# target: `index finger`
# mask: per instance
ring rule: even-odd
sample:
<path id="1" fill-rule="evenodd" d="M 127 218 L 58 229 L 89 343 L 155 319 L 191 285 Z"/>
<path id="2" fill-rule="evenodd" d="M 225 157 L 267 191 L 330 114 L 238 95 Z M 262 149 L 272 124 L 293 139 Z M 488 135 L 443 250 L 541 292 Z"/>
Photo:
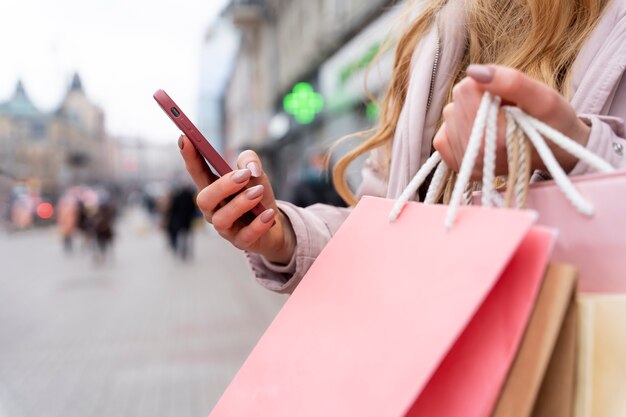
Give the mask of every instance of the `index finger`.
<path id="1" fill-rule="evenodd" d="M 202 156 L 200 155 L 191 142 L 185 135 L 181 135 L 178 142 L 181 154 L 185 162 L 186 168 L 193 180 L 198 190 L 202 190 L 219 178 L 218 176 L 213 173 Z"/>
<path id="2" fill-rule="evenodd" d="M 497 65 L 473 65 L 468 66 L 466 73 L 480 85 L 484 90 L 501 97 L 505 101 L 511 102 L 529 114 L 539 119 L 545 120 L 550 119 L 565 108 L 566 100 L 560 93 L 544 83 L 534 79 L 513 68 Z"/>

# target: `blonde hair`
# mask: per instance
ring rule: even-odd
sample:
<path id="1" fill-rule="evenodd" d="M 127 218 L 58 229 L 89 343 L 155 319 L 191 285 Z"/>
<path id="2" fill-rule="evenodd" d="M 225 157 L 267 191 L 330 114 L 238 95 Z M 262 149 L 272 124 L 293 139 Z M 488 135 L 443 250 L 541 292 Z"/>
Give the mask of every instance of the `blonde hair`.
<path id="1" fill-rule="evenodd" d="M 571 67 L 582 45 L 593 29 L 609 0 L 462 0 L 467 2 L 467 46 L 464 56 L 450 81 L 448 96 L 449 102 L 453 85 L 463 77 L 465 69 L 469 63 L 498 64 L 515 68 L 534 78 L 543 82 L 567 96 Z M 400 113 L 406 97 L 409 80 L 411 59 L 418 42 L 435 21 L 438 13 L 446 4 L 448 0 L 430 0 L 424 10 L 402 35 L 397 44 L 391 81 L 382 102 L 378 125 L 372 130 L 373 134 L 340 159 L 334 167 L 333 182 L 338 192 L 348 204 L 353 205 L 358 201 L 346 182 L 346 169 L 356 158 L 376 148 L 384 147 L 384 168 L 388 174 L 391 145 Z"/>

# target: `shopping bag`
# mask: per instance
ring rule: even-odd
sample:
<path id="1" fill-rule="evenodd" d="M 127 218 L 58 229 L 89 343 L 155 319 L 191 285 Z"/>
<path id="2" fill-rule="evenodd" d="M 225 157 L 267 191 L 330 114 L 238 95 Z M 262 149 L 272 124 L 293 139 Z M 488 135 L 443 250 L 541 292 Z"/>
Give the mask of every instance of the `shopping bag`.
<path id="1" fill-rule="evenodd" d="M 538 223 L 557 228 L 560 232 L 553 256 L 553 261 L 575 264 L 580 271 L 579 288 L 580 292 L 615 293 L 626 293 L 626 217 L 624 213 L 626 209 L 626 200 L 617 196 L 626 196 L 626 171 L 609 174 L 596 174 L 573 178 L 572 182 L 585 197 L 594 204 L 595 211 L 592 217 L 583 216 L 568 207 L 569 203 L 553 182 L 537 184 L 530 187 L 528 194 L 528 206 L 540 213 Z"/>
<path id="2" fill-rule="evenodd" d="M 462 207 L 454 229 L 443 228 L 446 207 L 409 203 L 397 221 L 390 223 L 387 217 L 395 201 L 364 196 L 324 249 L 251 353 L 213 410 L 210 416 L 333 417 L 427 416 L 466 417 L 490 415 L 515 354 L 539 289 L 554 239 L 553 231 L 532 226 L 535 216 L 528 212 L 470 207 Z"/>
<path id="3" fill-rule="evenodd" d="M 579 352 L 575 398 L 575 415 L 579 417 L 596 416 L 626 416 L 626 326 L 622 323 L 626 308 L 626 238 L 626 221 L 622 213 L 625 203 L 618 197 L 626 194 L 626 171 L 618 172 L 606 162 L 565 136 L 516 108 L 505 106 L 509 174 L 505 203 L 512 201 L 511 197 L 515 193 L 518 208 L 524 202 L 539 214 L 538 223 L 555 227 L 560 231 L 552 260 L 572 262 L 580 269 L 579 290 L 580 335 L 578 339 Z M 503 199 L 494 190 L 493 163 L 495 159 L 495 135 L 499 101 L 485 94 L 481 106 L 486 103 L 483 113 L 478 117 L 474 126 L 477 130 L 476 141 L 480 142 L 485 129 L 485 152 L 482 195 L 473 199 L 487 205 L 499 203 Z M 600 173 L 568 179 L 545 143 L 544 137 L 596 170 Z M 519 173 L 530 172 L 529 153 L 531 142 L 554 180 L 528 186 L 528 176 Z"/>
<path id="4" fill-rule="evenodd" d="M 573 184 L 584 197 L 594 205 L 594 216 L 584 216 L 574 210 L 566 197 L 562 194 L 558 185 L 553 180 L 529 185 L 526 205 L 538 213 L 538 224 L 554 228 L 559 231 L 551 262 L 575 265 L 579 271 L 578 288 L 580 292 L 591 293 L 626 293 L 626 227 L 626 200 L 617 196 L 626 196 L 626 171 L 593 174 L 570 178 Z M 479 203 L 482 193 L 475 193 L 474 202 Z"/>
<path id="5" fill-rule="evenodd" d="M 575 417 L 622 417 L 626 415 L 626 326 L 623 321 L 626 316 L 626 294 L 580 294 L 578 298 L 580 322 L 580 328 L 578 340 L 579 351 L 578 358 L 578 374 L 576 392 L 576 407 Z"/>
<path id="6" fill-rule="evenodd" d="M 485 93 L 474 126 L 468 149 L 477 154 L 484 136 L 485 145 L 482 193 L 474 196 L 473 201 L 485 205 L 507 205 L 515 198 L 515 206 L 520 207 L 526 204 L 538 213 L 539 223 L 558 228 L 559 236 L 553 256 L 554 261 L 572 262 L 580 269 L 579 286 L 580 335 L 575 398 L 575 415 L 579 417 L 596 416 L 626 416 L 626 326 L 622 323 L 626 309 L 626 238 L 626 220 L 622 214 L 624 203 L 620 196 L 626 195 L 626 171 L 618 172 L 605 161 L 550 127 L 524 113 L 519 109 L 508 106 L 503 107 L 507 120 L 506 139 L 509 168 L 506 198 L 495 192 L 494 181 L 496 130 L 500 100 Z M 559 165 L 543 139 L 548 139 L 583 162 L 597 170 L 599 174 L 569 179 Z M 531 143 L 543 161 L 554 180 L 528 186 L 528 179 Z M 465 176 L 459 188 L 464 186 L 469 177 Z M 439 166 L 435 173 L 444 171 L 446 167 Z M 453 208 L 458 204 L 458 197 Z"/>
<path id="7" fill-rule="evenodd" d="M 576 271 L 574 267 L 563 265 L 550 265 L 543 283 L 519 349 L 495 408 L 493 417 L 572 417 L 574 398 L 576 367 L 576 335 L 577 315 L 575 297 Z"/>

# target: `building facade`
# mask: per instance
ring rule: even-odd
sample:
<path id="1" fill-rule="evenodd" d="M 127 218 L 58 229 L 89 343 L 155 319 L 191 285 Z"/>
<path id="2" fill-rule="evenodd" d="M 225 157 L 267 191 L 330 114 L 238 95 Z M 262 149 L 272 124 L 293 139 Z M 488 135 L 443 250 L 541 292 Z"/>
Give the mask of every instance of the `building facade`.
<path id="1" fill-rule="evenodd" d="M 233 69 L 235 55 L 238 49 L 240 38 L 239 33 L 234 26 L 231 20 L 222 14 L 211 26 L 207 31 L 203 40 L 200 60 L 198 128 L 211 142 L 218 152 L 223 153 L 225 149 L 224 142 L 224 100 L 227 82 Z"/>
<path id="2" fill-rule="evenodd" d="M 371 127 L 375 116 L 363 86 L 365 69 L 391 31 L 393 23 L 390 15 L 397 14 L 391 0 L 233 0 L 225 12 L 241 33 L 241 41 L 224 97 L 225 143 L 231 162 L 241 150 L 249 148 L 257 151 L 261 156 L 279 198 L 287 198 L 311 152 L 324 148 L 343 135 Z M 374 87 L 374 94 L 383 89 L 391 73 L 390 56 L 382 60 Z M 338 158 L 342 151 L 341 147 L 333 157 Z M 358 183 L 358 173 L 353 182 Z M 354 145 L 346 142 L 346 148 Z"/>
<path id="3" fill-rule="evenodd" d="M 111 178 L 112 168 L 110 156 L 112 149 L 105 132 L 103 111 L 89 100 L 85 93 L 79 75 L 75 74 L 60 105 L 53 112 L 43 112 L 36 107 L 29 97 L 23 84 L 18 81 L 13 97 L 0 105 L 0 168 L 3 173 L 40 191 L 45 194 L 56 196 L 65 188 L 73 184 L 104 182 Z"/>

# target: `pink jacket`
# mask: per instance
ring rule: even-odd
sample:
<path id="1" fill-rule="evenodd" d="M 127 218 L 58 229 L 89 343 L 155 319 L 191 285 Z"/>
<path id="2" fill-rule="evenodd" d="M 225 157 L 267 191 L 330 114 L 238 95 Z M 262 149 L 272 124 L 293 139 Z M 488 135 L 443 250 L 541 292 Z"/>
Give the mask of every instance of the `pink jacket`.
<path id="1" fill-rule="evenodd" d="M 394 138 L 388 179 L 382 170 L 377 151 L 373 151 L 364 164 L 362 183 L 357 196 L 370 195 L 396 199 L 429 155 L 436 122 L 441 114 L 451 74 L 463 51 L 464 36 L 462 32 L 464 15 L 463 0 L 453 0 L 441 12 L 437 23 L 424 37 L 417 47 L 412 59 L 411 76 L 406 100 L 400 116 Z M 626 168 L 626 145 L 624 123 L 626 116 L 626 79 L 622 78 L 626 64 L 626 0 L 611 0 L 597 26 L 581 50 L 573 66 L 571 81 L 571 103 L 581 118 L 592 127 L 587 148 L 620 169 Z M 279 207 L 291 221 L 297 240 L 295 253 L 288 265 L 280 266 L 271 263 L 261 256 L 250 253 L 246 254 L 258 282 L 270 290 L 283 293 L 291 293 L 329 240 L 350 213 L 350 209 L 318 204 L 307 208 L 300 208 L 286 202 L 279 202 Z M 589 172 L 588 166 L 580 162 L 569 175 L 581 175 Z"/>

